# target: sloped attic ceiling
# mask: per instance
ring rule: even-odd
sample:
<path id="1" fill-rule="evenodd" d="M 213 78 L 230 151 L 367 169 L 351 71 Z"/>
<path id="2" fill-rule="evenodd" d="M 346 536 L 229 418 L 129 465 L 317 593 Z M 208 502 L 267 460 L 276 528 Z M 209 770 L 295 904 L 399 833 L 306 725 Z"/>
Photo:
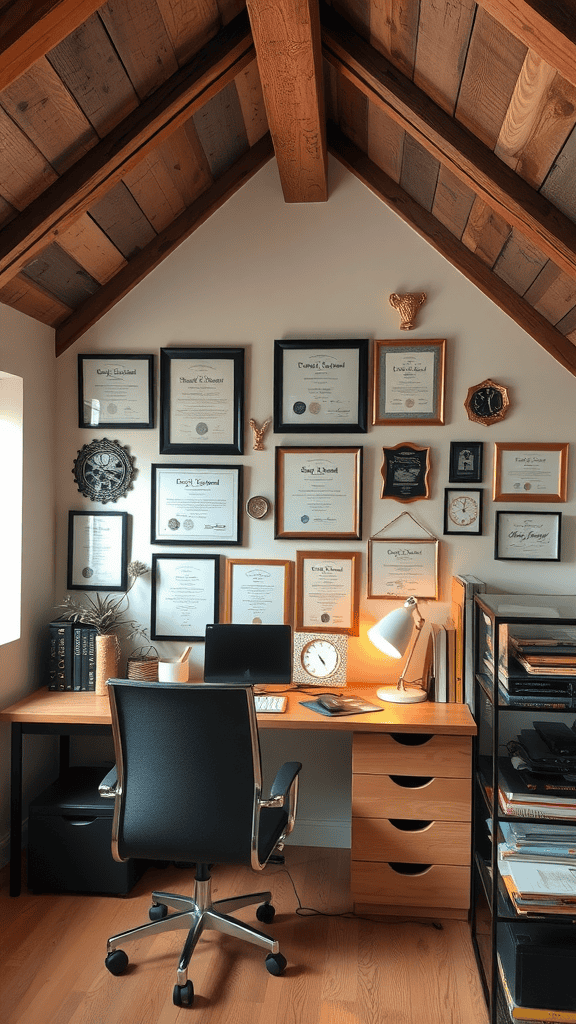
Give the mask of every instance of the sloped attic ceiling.
<path id="1" fill-rule="evenodd" d="M 326 154 L 330 151 L 571 372 L 576 374 L 576 0 L 343 0 L 321 4 L 313 0 L 108 0 L 0 0 L 0 300 L 55 328 L 57 354 L 71 345 L 271 158 L 276 158 L 286 202 L 329 202 Z"/>

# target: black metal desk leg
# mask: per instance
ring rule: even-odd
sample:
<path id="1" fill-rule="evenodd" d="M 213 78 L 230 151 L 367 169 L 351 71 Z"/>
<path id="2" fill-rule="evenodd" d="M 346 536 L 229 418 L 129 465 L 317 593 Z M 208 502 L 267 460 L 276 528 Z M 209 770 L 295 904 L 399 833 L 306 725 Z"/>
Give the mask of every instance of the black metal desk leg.
<path id="1" fill-rule="evenodd" d="M 13 722 L 11 728 L 11 807 L 10 820 L 11 824 L 10 843 L 10 896 L 19 897 L 21 890 L 22 823 L 22 726 L 20 722 Z"/>

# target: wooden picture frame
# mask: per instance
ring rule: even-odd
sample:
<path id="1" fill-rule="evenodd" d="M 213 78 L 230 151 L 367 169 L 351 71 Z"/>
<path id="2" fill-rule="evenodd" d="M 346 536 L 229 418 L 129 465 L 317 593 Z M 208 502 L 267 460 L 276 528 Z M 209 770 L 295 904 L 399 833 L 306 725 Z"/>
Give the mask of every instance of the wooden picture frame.
<path id="1" fill-rule="evenodd" d="M 112 511 L 93 512 L 89 511 L 70 511 L 68 525 L 67 572 L 67 590 L 106 591 L 126 592 L 127 587 L 128 513 Z"/>
<path id="2" fill-rule="evenodd" d="M 315 551 L 296 551 L 296 562 L 295 630 L 319 633 L 340 633 L 352 636 L 359 636 L 359 620 L 361 552 Z"/>
<path id="3" fill-rule="evenodd" d="M 362 462 L 363 450 L 361 446 L 341 447 L 277 447 L 275 465 L 275 538 L 360 540 L 362 528 Z"/>
<path id="4" fill-rule="evenodd" d="M 444 535 L 473 535 L 478 536 L 482 534 L 483 505 L 483 489 L 479 488 L 455 487 L 445 489 L 444 496 Z"/>
<path id="5" fill-rule="evenodd" d="M 411 442 L 404 442 L 390 448 L 383 447 L 383 460 L 381 468 L 382 481 L 380 498 L 388 498 L 405 503 L 430 498 L 430 487 L 429 478 L 431 466 L 430 459 L 430 448 L 417 445 Z"/>
<path id="6" fill-rule="evenodd" d="M 243 455 L 244 431 L 244 348 L 219 348 L 191 347 L 187 348 L 166 348 L 160 350 L 160 454 Z"/>
<path id="7" fill-rule="evenodd" d="M 78 354 L 78 426 L 85 429 L 152 429 L 154 425 L 154 355 L 109 353 L 89 354 Z"/>
<path id="8" fill-rule="evenodd" d="M 207 554 L 153 553 L 152 558 L 151 617 L 150 634 L 151 640 L 205 640 L 205 625 L 219 621 L 219 578 L 220 554 Z"/>
<path id="9" fill-rule="evenodd" d="M 373 405 L 373 425 L 444 425 L 445 365 L 446 339 L 426 339 L 408 342 L 403 340 L 375 340 L 374 345 Z"/>
<path id="10" fill-rule="evenodd" d="M 274 345 L 274 432 L 279 433 L 350 433 L 367 432 L 368 367 L 369 339 L 332 340 L 275 340 Z"/>
<path id="11" fill-rule="evenodd" d="M 483 471 L 483 442 L 454 441 L 450 442 L 449 483 L 482 483 Z"/>
<path id="12" fill-rule="evenodd" d="M 293 562 L 289 560 L 273 559 L 233 559 L 226 559 L 225 574 L 225 600 L 223 621 L 229 623 L 293 624 Z"/>
<path id="13" fill-rule="evenodd" d="M 151 543 L 175 545 L 240 545 L 242 541 L 242 517 L 243 465 L 179 465 L 171 464 L 151 464 Z"/>
<path id="14" fill-rule="evenodd" d="M 524 443 L 511 442 L 494 444 L 494 460 L 493 497 L 495 501 L 540 502 L 565 502 L 567 495 L 567 478 L 569 443 Z"/>
<path id="15" fill-rule="evenodd" d="M 382 599 L 405 599 L 412 596 L 421 600 L 429 599 L 438 601 L 439 585 L 439 543 L 437 538 L 410 538 L 402 539 L 388 537 L 384 538 L 371 538 L 368 543 L 368 579 L 367 597 Z"/>
<path id="16" fill-rule="evenodd" d="M 561 528 L 562 516 L 561 512 L 532 510 L 521 512 L 514 510 L 498 510 L 495 516 L 495 540 L 494 557 L 498 560 L 531 561 L 561 561 Z"/>

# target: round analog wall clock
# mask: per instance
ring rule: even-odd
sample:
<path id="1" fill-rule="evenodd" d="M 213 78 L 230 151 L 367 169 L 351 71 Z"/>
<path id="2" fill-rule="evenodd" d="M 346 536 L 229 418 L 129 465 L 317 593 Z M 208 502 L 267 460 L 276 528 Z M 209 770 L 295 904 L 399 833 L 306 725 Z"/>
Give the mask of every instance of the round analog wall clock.
<path id="1" fill-rule="evenodd" d="M 347 635 L 323 633 L 319 634 L 294 632 L 293 681 L 297 683 L 304 683 L 323 686 L 327 684 L 344 686 L 346 682 L 347 644 Z"/>
<path id="2" fill-rule="evenodd" d="M 134 457 L 128 454 L 128 450 L 117 442 L 104 438 L 90 442 L 78 451 L 73 470 L 78 490 L 93 501 L 104 503 L 116 501 L 132 487 L 134 472 Z"/>
<path id="3" fill-rule="evenodd" d="M 444 534 L 480 534 L 482 527 L 482 489 L 445 489 L 445 505 Z"/>
<path id="4" fill-rule="evenodd" d="M 503 419 L 507 412 L 510 404 L 508 390 L 505 386 L 500 385 L 489 378 L 469 388 L 467 397 L 464 404 L 470 420 L 486 425 L 490 425 Z"/>

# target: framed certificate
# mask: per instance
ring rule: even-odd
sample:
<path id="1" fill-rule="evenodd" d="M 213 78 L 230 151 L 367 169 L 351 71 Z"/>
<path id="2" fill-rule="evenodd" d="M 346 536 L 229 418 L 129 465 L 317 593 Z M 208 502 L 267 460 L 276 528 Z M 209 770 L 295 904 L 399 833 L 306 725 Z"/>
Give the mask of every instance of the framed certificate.
<path id="1" fill-rule="evenodd" d="M 173 348 L 160 351 L 160 454 L 242 455 L 243 451 L 244 348 Z"/>
<path id="2" fill-rule="evenodd" d="M 367 432 L 368 339 L 353 340 L 305 341 L 276 340 L 274 344 L 274 431 L 278 433 L 299 432 L 312 433 Z"/>
<path id="3" fill-rule="evenodd" d="M 495 559 L 502 560 L 553 561 L 560 561 L 561 519 L 561 512 L 537 512 L 498 511 L 496 515 L 495 536 Z"/>
<path id="4" fill-rule="evenodd" d="M 99 427 L 104 428 L 118 427 L 130 429 L 153 429 L 154 411 L 153 377 L 154 355 L 112 354 L 107 355 L 97 354 L 78 354 L 78 394 L 79 428 Z"/>
<path id="5" fill-rule="evenodd" d="M 429 483 L 430 461 L 430 448 L 419 446 L 410 442 L 405 442 L 390 448 L 383 448 L 383 461 L 381 469 L 381 473 L 383 480 L 380 498 L 389 498 L 406 503 L 420 499 L 426 499 L 430 497 Z"/>
<path id="6" fill-rule="evenodd" d="M 409 343 L 403 340 L 375 340 L 374 361 L 373 412 L 373 424 L 413 424 L 442 425 L 444 421 L 444 395 L 445 339 L 413 341 Z"/>
<path id="7" fill-rule="evenodd" d="M 404 599 L 411 596 L 422 599 L 438 600 L 438 540 L 434 538 L 428 539 L 372 539 L 368 543 L 368 598 L 393 598 Z"/>
<path id="8" fill-rule="evenodd" d="M 241 512 L 243 467 L 228 465 L 191 465 L 151 464 L 151 544 L 213 544 L 224 545 L 241 544 Z"/>
<path id="9" fill-rule="evenodd" d="M 67 589 L 78 590 L 127 591 L 127 534 L 128 512 L 106 512 L 69 511 L 68 531 Z"/>
<path id="10" fill-rule="evenodd" d="M 207 623 L 219 622 L 219 555 L 209 554 L 154 554 L 152 556 L 152 599 L 150 637 L 154 640 L 204 640 Z"/>
<path id="11" fill-rule="evenodd" d="M 229 623 L 292 624 L 293 563 L 288 560 L 248 559 L 227 559 L 225 575 L 225 604 L 224 621 Z"/>
<path id="12" fill-rule="evenodd" d="M 567 494 L 568 443 L 495 443 L 493 496 L 495 501 L 554 502 L 565 502 Z"/>
<path id="13" fill-rule="evenodd" d="M 280 447 L 276 447 L 275 500 L 275 538 L 361 539 L 362 479 L 362 446 L 354 447 Z"/>
<path id="14" fill-rule="evenodd" d="M 339 633 L 355 636 L 359 636 L 359 606 L 361 554 L 357 552 L 311 551 L 296 551 L 296 582 L 295 629 L 305 631 Z"/>

